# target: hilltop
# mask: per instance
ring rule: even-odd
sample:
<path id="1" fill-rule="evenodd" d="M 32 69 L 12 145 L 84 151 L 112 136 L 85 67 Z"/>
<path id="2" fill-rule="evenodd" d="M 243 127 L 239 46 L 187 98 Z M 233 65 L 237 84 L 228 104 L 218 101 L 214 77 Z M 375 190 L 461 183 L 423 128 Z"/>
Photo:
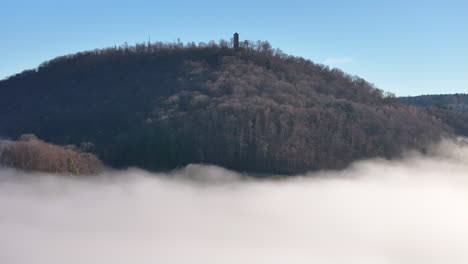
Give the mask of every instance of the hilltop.
<path id="1" fill-rule="evenodd" d="M 88 51 L 60 57 L 44 63 L 37 68 L 10 77 L 0 82 L 0 136 L 15 138 L 24 133 L 33 133 L 44 140 L 57 144 L 79 144 L 89 142 L 95 146 L 92 152 L 109 165 L 115 167 L 137 166 L 152 170 L 166 170 L 192 163 L 216 164 L 240 171 L 271 172 L 288 174 L 320 169 L 339 169 L 356 160 L 375 157 L 395 158 L 406 149 L 424 150 L 427 145 L 453 133 L 450 127 L 424 109 L 402 104 L 390 94 L 385 93 L 363 79 L 299 57 L 288 56 L 265 41 L 242 42 L 240 49 L 234 50 L 231 43 L 222 40 L 218 43 L 147 43 Z"/>

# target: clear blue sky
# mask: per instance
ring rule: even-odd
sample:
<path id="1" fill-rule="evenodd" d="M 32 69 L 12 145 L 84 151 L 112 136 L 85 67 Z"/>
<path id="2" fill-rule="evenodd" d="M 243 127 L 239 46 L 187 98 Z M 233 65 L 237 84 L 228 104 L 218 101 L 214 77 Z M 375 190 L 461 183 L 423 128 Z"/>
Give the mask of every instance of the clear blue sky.
<path id="1" fill-rule="evenodd" d="M 233 32 L 239 31 L 241 39 L 270 41 L 275 48 L 279 48 L 289 54 L 305 57 L 319 63 L 324 63 L 362 77 L 384 90 L 401 95 L 411 95 L 441 93 L 468 93 L 468 1 L 397 0 L 387 1 L 370 0 L 344 1 L 323 0 L 319 1 L 248 1 L 244 0 L 216 1 L 201 0 L 197 1 L 157 1 L 41 0 L 2 0 L 0 7 L 0 79 L 24 70 L 37 67 L 40 63 L 58 56 L 91 49 L 119 45 L 126 41 L 130 44 L 145 41 L 151 36 L 151 40 L 172 41 L 178 39 L 196 42 L 231 38 Z"/>

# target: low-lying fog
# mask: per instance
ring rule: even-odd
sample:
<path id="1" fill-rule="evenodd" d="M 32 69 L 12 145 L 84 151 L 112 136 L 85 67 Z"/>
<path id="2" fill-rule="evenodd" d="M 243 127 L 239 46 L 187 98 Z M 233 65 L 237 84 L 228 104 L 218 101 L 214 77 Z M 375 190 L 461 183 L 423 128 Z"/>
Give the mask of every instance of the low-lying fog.
<path id="1" fill-rule="evenodd" d="M 99 263 L 204 263 L 344 263 L 348 264 L 413 263 L 468 263 L 468 146 L 447 141 L 432 150 L 427 157 L 409 153 L 403 161 L 372 160 L 360 162 L 341 172 L 323 172 L 281 180 L 255 180 L 219 167 L 193 165 L 169 174 L 155 174 L 136 169 L 107 173 L 99 177 L 81 178 L 23 173 L 10 169 L 0 169 L 0 263 L 10 264 Z"/>

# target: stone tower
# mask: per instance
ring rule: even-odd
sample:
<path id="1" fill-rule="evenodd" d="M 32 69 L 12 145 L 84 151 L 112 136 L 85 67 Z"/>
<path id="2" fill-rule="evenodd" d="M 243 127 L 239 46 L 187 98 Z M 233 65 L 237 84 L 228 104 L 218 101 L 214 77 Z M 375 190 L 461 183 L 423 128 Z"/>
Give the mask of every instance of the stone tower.
<path id="1" fill-rule="evenodd" d="M 236 33 L 234 33 L 234 48 L 235 50 L 239 49 L 239 35 L 236 31 Z"/>

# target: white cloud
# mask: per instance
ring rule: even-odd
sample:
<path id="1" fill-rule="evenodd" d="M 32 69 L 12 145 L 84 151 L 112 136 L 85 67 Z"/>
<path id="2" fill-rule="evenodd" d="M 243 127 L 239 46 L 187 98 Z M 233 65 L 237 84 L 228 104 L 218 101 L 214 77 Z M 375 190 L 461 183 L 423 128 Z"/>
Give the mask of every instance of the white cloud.
<path id="1" fill-rule="evenodd" d="M 326 65 L 335 66 L 343 65 L 347 64 L 352 63 L 353 59 L 348 57 L 345 57 L 341 58 L 326 58 L 322 63 Z"/>
<path id="2" fill-rule="evenodd" d="M 342 172 L 322 172 L 284 180 L 262 180 L 246 179 L 244 175 L 213 166 L 191 165 L 184 169 L 166 174 L 150 173 L 135 169 L 118 172 L 109 172 L 98 178 L 82 178 L 24 173 L 9 169 L 0 169 L 0 263 L 16 264 L 95 263 L 163 263 L 167 264 L 196 263 L 218 264 L 257 263 L 393 264 L 449 264 L 468 263 L 468 147 L 447 141 L 424 156 L 408 155 L 406 159 L 398 161 L 372 160 L 357 163 Z"/>

